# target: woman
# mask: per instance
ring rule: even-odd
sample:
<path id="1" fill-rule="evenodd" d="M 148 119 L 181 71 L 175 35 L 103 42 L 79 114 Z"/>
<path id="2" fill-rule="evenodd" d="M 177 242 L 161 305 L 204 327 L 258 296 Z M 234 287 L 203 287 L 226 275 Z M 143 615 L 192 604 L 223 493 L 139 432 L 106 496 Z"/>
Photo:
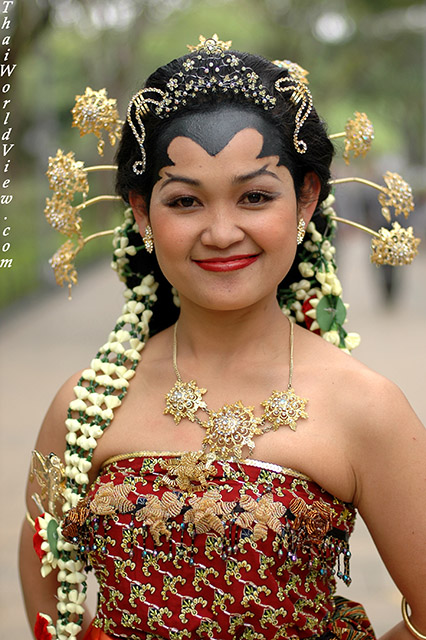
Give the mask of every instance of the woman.
<path id="1" fill-rule="evenodd" d="M 90 621 L 83 616 L 85 584 L 83 566 L 92 566 L 99 584 L 98 610 L 85 638 L 374 638 L 362 607 L 335 596 L 335 576 L 350 583 L 348 542 L 357 509 L 365 520 L 390 573 L 411 607 L 411 616 L 384 635 L 388 639 L 424 638 L 426 630 L 425 477 L 426 433 L 401 393 L 394 385 L 316 335 L 290 322 L 279 303 L 292 280 L 291 267 L 307 226 L 318 235 L 320 206 L 328 196 L 332 145 L 314 108 L 302 69 L 288 63 L 272 64 L 256 56 L 229 51 L 223 42 L 204 40 L 189 54 L 157 70 L 130 103 L 118 153 L 117 191 L 131 208 L 115 242 L 115 265 L 127 285 L 126 303 L 117 325 L 90 365 L 63 384 L 46 415 L 36 446 L 38 452 L 28 488 L 28 507 L 35 518 L 30 498 L 41 475 L 50 500 L 49 513 L 36 519 L 35 545 L 45 574 L 56 570 L 41 581 L 27 522 L 22 533 L 22 578 L 29 616 L 39 638 L 81 638 Z M 67 440 L 64 462 L 68 481 L 65 489 L 60 461 L 47 455 L 62 451 Z M 64 502 L 65 518 L 58 530 L 59 504 Z M 324 312 L 339 317 L 339 307 Z M 58 607 L 59 623 L 51 622 Z"/>

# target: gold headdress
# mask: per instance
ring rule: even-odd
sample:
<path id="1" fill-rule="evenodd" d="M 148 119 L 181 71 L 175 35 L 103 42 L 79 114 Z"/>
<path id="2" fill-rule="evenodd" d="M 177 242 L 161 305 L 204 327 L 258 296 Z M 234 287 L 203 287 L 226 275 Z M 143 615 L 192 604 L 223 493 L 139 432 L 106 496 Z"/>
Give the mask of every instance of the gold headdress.
<path id="1" fill-rule="evenodd" d="M 278 97 L 270 95 L 260 83 L 259 76 L 250 69 L 241 65 L 239 58 L 228 52 L 232 41 L 221 41 L 215 33 L 210 39 L 200 35 L 198 45 L 188 47 L 192 53 L 206 52 L 212 57 L 205 73 L 201 73 L 201 58 L 187 57 L 182 64 L 182 70 L 168 82 L 166 92 L 153 88 L 142 89 L 131 99 L 127 112 L 127 120 L 140 146 L 141 160 L 135 162 L 134 171 L 139 174 L 145 170 L 146 156 L 144 148 L 145 132 L 143 119 L 149 111 L 160 117 L 184 106 L 188 97 L 194 97 L 200 92 L 231 90 L 241 92 L 265 109 L 273 109 Z M 75 160 L 73 151 L 65 154 L 59 149 L 55 158 L 49 158 L 48 179 L 54 196 L 46 201 L 45 215 L 50 225 L 69 238 L 50 260 L 60 287 L 67 283 L 69 287 L 77 283 L 77 273 L 74 266 L 75 257 L 89 241 L 99 236 L 115 233 L 112 229 L 84 237 L 81 228 L 83 211 L 96 202 L 121 199 L 114 195 L 102 195 L 86 200 L 89 191 L 88 174 L 103 170 L 115 171 L 116 167 L 108 165 L 85 167 L 83 162 Z M 88 87 L 83 95 L 77 96 L 74 108 L 72 126 L 80 129 L 80 136 L 93 132 L 100 139 L 103 131 L 108 132 L 110 143 L 114 144 L 119 139 L 122 122 L 118 116 L 115 99 L 108 99 L 105 89 L 95 91 Z M 394 221 L 391 229 L 382 228 L 376 231 L 333 214 L 331 219 L 357 228 L 373 236 L 371 261 L 375 264 L 408 265 L 415 257 L 420 240 L 414 237 L 412 227 L 404 228 Z M 312 110 L 312 98 L 308 88 L 307 71 L 290 60 L 275 60 L 274 64 L 288 71 L 288 76 L 279 79 L 274 86 L 279 94 L 291 92 L 290 101 L 298 107 L 295 119 L 294 144 L 299 153 L 306 153 L 306 143 L 298 138 L 300 130 Z M 387 222 L 391 221 L 390 207 L 397 217 L 402 212 L 406 218 L 414 208 L 411 188 L 397 173 L 386 172 L 383 186 L 357 176 L 332 180 L 333 185 L 356 182 L 372 187 L 379 191 L 379 201 L 383 215 Z M 343 132 L 331 135 L 330 139 L 345 138 L 343 157 L 348 164 L 351 153 L 356 157 L 367 153 L 374 138 L 374 130 L 366 114 L 357 112 L 348 121 Z M 124 242 L 122 238 L 115 252 L 130 255 L 132 248 L 122 246 Z M 76 193 L 82 193 L 82 203 L 75 205 L 73 201 Z M 103 153 L 104 143 L 102 139 L 98 146 L 99 154 Z M 116 256 L 123 264 L 123 255 Z"/>

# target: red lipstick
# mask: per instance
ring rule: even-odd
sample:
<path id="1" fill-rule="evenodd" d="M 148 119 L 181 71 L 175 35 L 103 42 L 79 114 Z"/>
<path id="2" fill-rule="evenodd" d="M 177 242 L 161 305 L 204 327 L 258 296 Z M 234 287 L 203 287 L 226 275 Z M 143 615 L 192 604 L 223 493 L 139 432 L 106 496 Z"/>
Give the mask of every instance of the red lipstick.
<path id="1" fill-rule="evenodd" d="M 194 262 L 204 270 L 218 272 L 224 272 L 242 269 L 248 266 L 257 260 L 259 254 L 254 255 L 239 255 L 226 257 L 222 258 L 218 257 L 201 260 L 194 260 Z"/>

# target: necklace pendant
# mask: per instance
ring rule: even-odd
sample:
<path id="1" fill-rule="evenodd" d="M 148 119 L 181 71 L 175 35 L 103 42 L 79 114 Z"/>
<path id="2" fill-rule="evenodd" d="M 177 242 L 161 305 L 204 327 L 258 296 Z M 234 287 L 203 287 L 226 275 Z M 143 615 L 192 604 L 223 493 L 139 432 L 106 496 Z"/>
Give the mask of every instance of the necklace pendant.
<path id="1" fill-rule="evenodd" d="M 164 414 L 169 414 L 173 416 L 176 426 L 183 419 L 187 419 L 194 423 L 197 419 L 195 415 L 198 410 L 208 411 L 207 406 L 202 397 L 208 390 L 198 387 L 195 379 L 188 382 L 177 380 L 174 386 L 165 396 L 166 406 L 164 410 Z"/>
<path id="2" fill-rule="evenodd" d="M 264 415 L 264 420 L 268 422 L 272 425 L 272 430 L 275 431 L 282 426 L 288 426 L 295 432 L 298 419 L 307 419 L 308 415 L 304 408 L 309 400 L 296 395 L 293 388 L 289 387 L 286 391 L 273 391 L 270 397 L 265 401 L 260 404 L 265 408 Z"/>
<path id="3" fill-rule="evenodd" d="M 253 436 L 262 434 L 263 430 L 261 427 L 263 420 L 255 417 L 253 413 L 254 407 L 248 407 L 243 405 L 241 400 L 232 405 L 225 405 L 218 411 L 209 411 L 209 420 L 204 423 L 207 432 L 203 442 L 203 449 L 209 448 L 209 454 L 221 460 L 243 460 L 242 450 L 246 446 L 248 447 L 250 456 L 256 444 L 253 441 Z"/>

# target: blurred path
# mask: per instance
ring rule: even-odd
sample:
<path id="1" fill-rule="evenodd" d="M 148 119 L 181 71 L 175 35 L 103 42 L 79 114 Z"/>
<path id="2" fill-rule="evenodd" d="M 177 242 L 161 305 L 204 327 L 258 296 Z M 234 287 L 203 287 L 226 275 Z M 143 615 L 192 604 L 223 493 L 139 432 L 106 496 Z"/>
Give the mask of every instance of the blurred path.
<path id="1" fill-rule="evenodd" d="M 73 302 L 67 301 L 67 291 L 58 290 L 36 303 L 25 304 L 10 317 L 3 319 L 0 336 L 1 368 L 0 402 L 1 420 L 1 483 L 2 499 L 0 611 L 1 638 L 27 640 L 31 638 L 27 625 L 18 584 L 16 557 L 20 525 L 24 512 L 24 490 L 30 455 L 39 426 L 56 390 L 75 371 L 87 365 L 112 328 L 122 306 L 122 285 L 106 263 L 80 275 L 81 284 L 73 288 Z M 394 309 L 387 309 L 382 305 L 376 269 L 368 264 L 369 242 L 349 234 L 341 238 L 339 249 L 340 275 L 344 288 L 344 300 L 351 302 L 349 330 L 362 333 L 362 345 L 355 351 L 356 357 L 399 384 L 422 420 L 426 424 L 424 356 L 426 349 L 425 317 L 426 313 L 425 281 L 426 271 L 426 254 L 421 255 L 413 265 L 401 271 L 404 287 Z M 378 635 L 400 619 L 400 597 L 376 553 L 365 527 L 359 521 L 352 544 L 353 559 L 352 566 L 353 585 L 348 589 L 339 585 L 339 593 L 364 603 Z"/>

